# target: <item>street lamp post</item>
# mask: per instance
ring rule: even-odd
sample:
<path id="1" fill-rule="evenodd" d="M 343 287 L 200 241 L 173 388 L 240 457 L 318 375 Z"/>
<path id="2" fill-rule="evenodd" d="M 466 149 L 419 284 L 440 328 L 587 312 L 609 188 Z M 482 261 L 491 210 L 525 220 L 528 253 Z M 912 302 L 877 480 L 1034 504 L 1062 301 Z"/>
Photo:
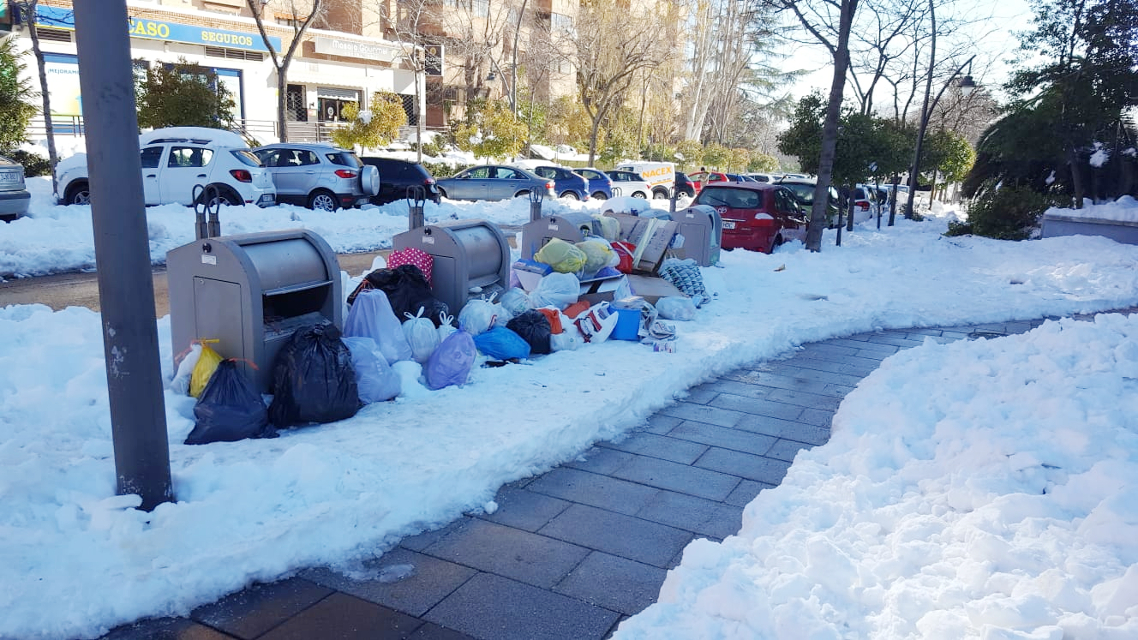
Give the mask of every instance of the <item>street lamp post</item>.
<path id="1" fill-rule="evenodd" d="M 964 76 L 959 85 L 962 91 L 966 94 L 975 89 L 976 85 L 970 73 L 970 66 L 975 56 L 975 54 L 958 67 L 936 96 L 929 107 L 923 110 L 916 142 L 913 162 L 910 170 L 909 181 L 909 192 L 905 212 L 905 216 L 910 219 L 913 215 L 914 201 L 918 182 L 920 158 L 922 150 L 923 141 L 930 116 L 945 91 L 966 66 L 969 68 L 969 73 Z"/>

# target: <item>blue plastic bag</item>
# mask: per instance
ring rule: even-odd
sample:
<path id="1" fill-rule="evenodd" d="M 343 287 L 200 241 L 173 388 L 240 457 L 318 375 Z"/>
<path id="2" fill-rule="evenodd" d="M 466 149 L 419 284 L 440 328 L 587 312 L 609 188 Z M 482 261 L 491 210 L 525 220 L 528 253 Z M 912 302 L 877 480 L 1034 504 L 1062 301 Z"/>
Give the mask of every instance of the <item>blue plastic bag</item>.
<path id="1" fill-rule="evenodd" d="M 479 351 L 487 356 L 498 360 L 525 359 L 529 357 L 531 349 L 529 344 L 519 335 L 509 328 L 503 327 L 495 327 L 488 331 L 474 337 L 474 342 Z"/>
<path id="2" fill-rule="evenodd" d="M 436 390 L 453 385 L 461 385 L 465 383 L 472 367 L 476 356 L 476 348 L 473 337 L 466 331 L 460 328 L 445 339 L 431 355 L 425 367 L 425 375 L 429 389 Z"/>

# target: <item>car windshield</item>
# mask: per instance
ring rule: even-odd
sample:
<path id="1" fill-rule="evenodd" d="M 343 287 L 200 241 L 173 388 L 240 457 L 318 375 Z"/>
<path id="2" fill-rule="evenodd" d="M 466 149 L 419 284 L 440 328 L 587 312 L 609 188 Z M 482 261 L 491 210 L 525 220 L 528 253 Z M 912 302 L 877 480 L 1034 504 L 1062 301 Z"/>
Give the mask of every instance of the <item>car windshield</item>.
<path id="1" fill-rule="evenodd" d="M 263 167 L 262 163 L 259 158 L 250 151 L 246 150 L 230 150 L 231 154 L 237 159 L 244 164 L 255 167 Z"/>
<path id="2" fill-rule="evenodd" d="M 761 207 L 761 192 L 748 189 L 726 188 L 706 188 L 696 197 L 695 204 L 714 206 L 723 206 L 736 209 L 755 209 Z"/>
<path id="3" fill-rule="evenodd" d="M 797 184 L 791 183 L 782 185 L 791 190 L 799 201 L 806 205 L 813 205 L 815 185 L 805 184 Z"/>

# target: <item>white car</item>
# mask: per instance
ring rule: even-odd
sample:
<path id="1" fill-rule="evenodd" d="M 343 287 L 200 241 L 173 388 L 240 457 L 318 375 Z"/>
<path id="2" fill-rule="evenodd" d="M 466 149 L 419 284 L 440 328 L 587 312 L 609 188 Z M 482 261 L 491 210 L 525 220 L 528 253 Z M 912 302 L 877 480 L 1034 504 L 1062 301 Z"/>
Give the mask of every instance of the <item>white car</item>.
<path id="1" fill-rule="evenodd" d="M 648 198 L 652 193 L 652 187 L 640 174 L 629 171 L 616 170 L 607 172 L 607 173 L 612 182 L 612 187 L 613 197 L 625 197 Z"/>
<path id="2" fill-rule="evenodd" d="M 272 177 L 238 134 L 226 130 L 198 127 L 170 127 L 144 133 L 139 137 L 145 205 L 155 205 L 173 203 L 193 205 L 196 185 L 217 187 L 218 199 L 229 205 L 255 204 L 262 207 L 276 204 L 276 191 Z M 78 154 L 59 163 L 56 199 L 59 204 L 89 204 L 91 195 L 86 154 Z"/>

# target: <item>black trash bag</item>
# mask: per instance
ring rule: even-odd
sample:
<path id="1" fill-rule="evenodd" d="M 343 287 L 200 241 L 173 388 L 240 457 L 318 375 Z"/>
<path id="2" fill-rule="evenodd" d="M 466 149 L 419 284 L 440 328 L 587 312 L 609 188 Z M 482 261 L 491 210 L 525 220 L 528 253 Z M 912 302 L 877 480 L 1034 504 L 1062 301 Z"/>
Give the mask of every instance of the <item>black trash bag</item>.
<path id="1" fill-rule="evenodd" d="M 552 331 L 550 323 L 547 317 L 537 310 L 528 310 L 508 321 L 506 326 L 524 339 L 530 346 L 532 355 L 551 354 L 551 339 Z"/>
<path id="2" fill-rule="evenodd" d="M 348 305 L 353 304 L 356 296 L 360 291 L 368 289 L 379 289 L 385 292 L 396 316 L 401 321 L 405 318 L 404 313 L 409 313 L 414 317 L 420 308 L 424 309 L 424 317 L 430 318 L 437 328 L 442 323 L 441 316 L 448 313 L 448 305 L 435 297 L 422 271 L 416 265 L 406 264 L 390 269 L 377 269 L 366 275 L 361 282 L 348 298 Z"/>
<path id="3" fill-rule="evenodd" d="M 350 351 L 340 338 L 341 334 L 334 324 L 324 323 L 298 329 L 278 353 L 273 370 L 273 400 L 269 408 L 269 420 L 278 428 L 307 423 L 326 423 L 345 419 L 354 415 L 361 406 L 355 372 L 352 365 Z"/>
<path id="4" fill-rule="evenodd" d="M 249 438 L 268 438 L 277 437 L 277 431 L 269 424 L 267 409 L 260 395 L 247 377 L 238 369 L 236 360 L 226 359 L 219 364 L 200 395 L 194 408 L 195 426 L 186 439 L 185 444 L 192 445 L 216 442 L 231 442 Z"/>

